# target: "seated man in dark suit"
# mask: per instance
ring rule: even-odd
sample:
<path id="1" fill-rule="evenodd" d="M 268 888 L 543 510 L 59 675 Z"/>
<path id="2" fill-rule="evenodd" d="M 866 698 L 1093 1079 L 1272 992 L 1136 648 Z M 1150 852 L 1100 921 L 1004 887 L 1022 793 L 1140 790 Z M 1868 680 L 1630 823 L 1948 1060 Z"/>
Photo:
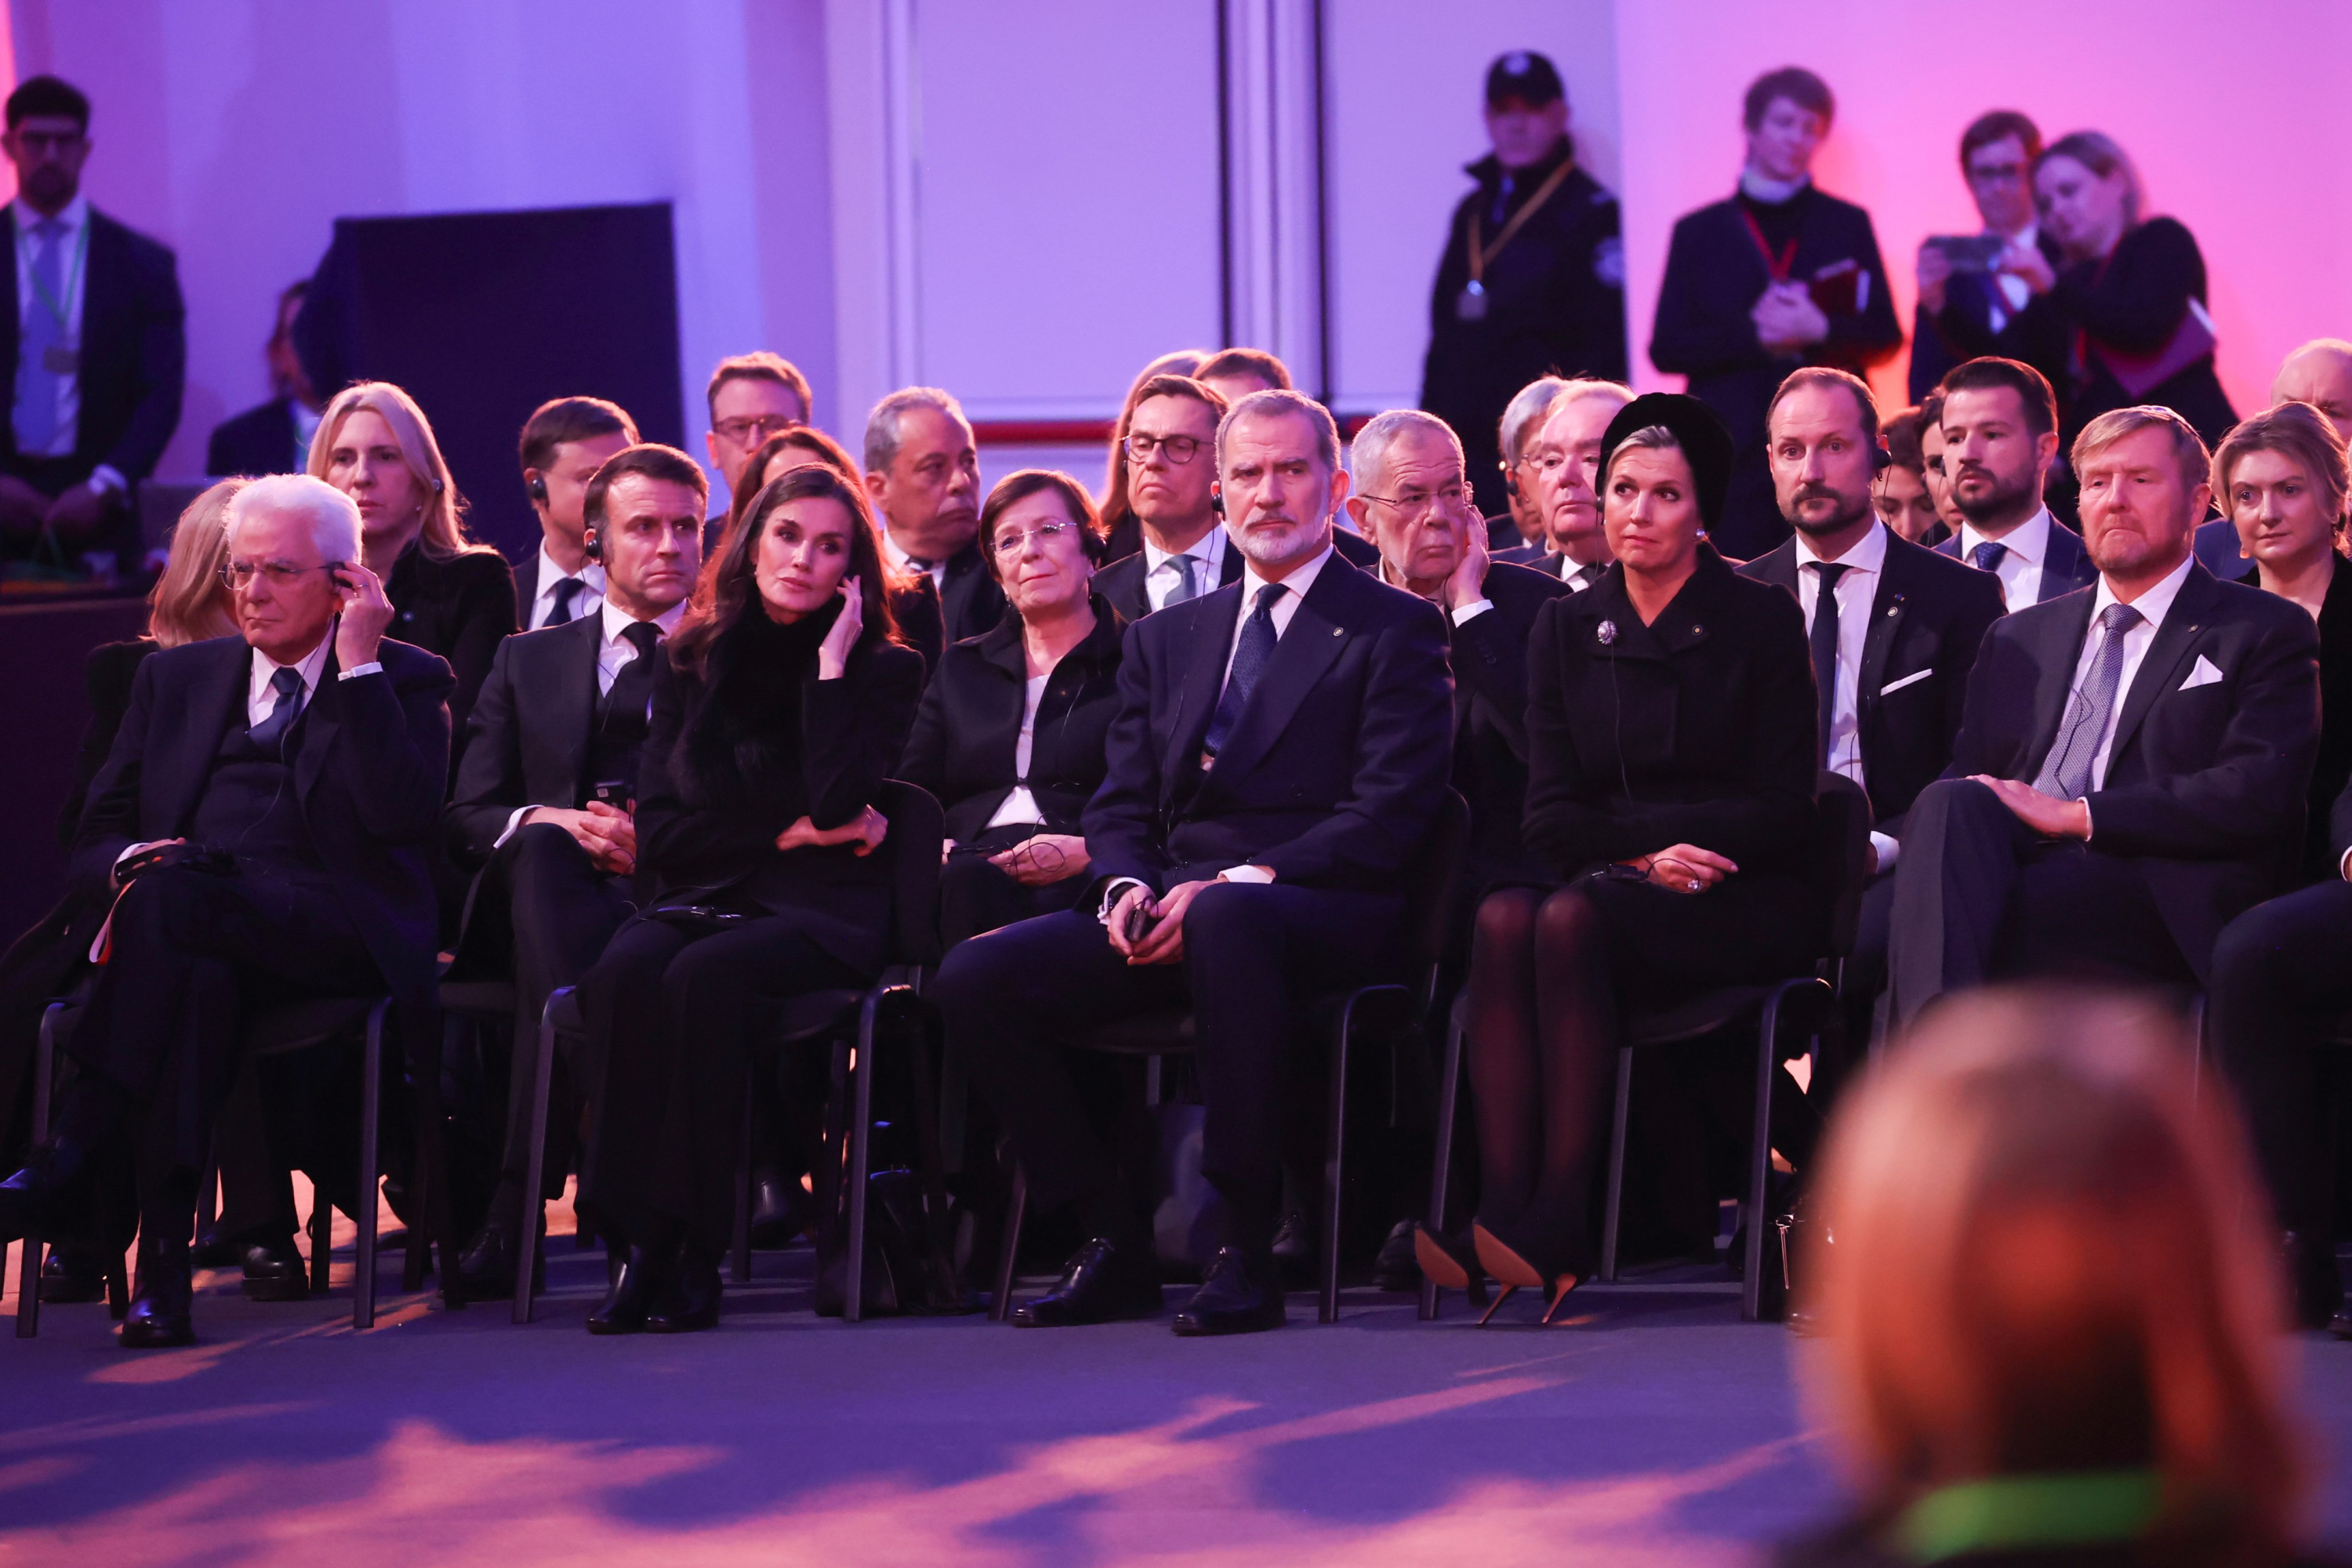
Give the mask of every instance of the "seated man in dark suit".
<path id="1" fill-rule="evenodd" d="M 2274 891 L 2301 854 L 2305 791 L 2318 745 L 2317 631 L 2302 607 L 2242 584 L 2217 582 L 2192 557 L 2189 540 L 2210 500 L 2207 452 L 2191 426 L 2173 410 L 2144 405 L 2094 418 L 2074 444 L 2086 542 L 2102 575 L 2097 589 L 2013 611 L 1991 627 L 1972 673 L 1951 770 L 1920 794 L 1907 818 L 1896 878 L 1890 958 L 1894 1016 L 1906 1025 L 1944 992 L 2009 975 L 2047 974 L 2202 986 L 2222 927 Z"/>
<path id="2" fill-rule="evenodd" d="M 517 444 L 522 479 L 541 531 L 538 550 L 514 571 L 518 630 L 530 631 L 595 616 L 603 600 L 605 573 L 602 563 L 586 555 L 584 496 L 588 485 L 608 459 L 640 440 L 631 416 L 616 405 L 599 397 L 572 396 L 550 400 L 535 409 L 522 428 Z"/>
<path id="3" fill-rule="evenodd" d="M 1988 626 L 2004 613 L 1997 580 L 1897 537 L 1874 516 L 1871 480 L 1891 458 L 1879 443 L 1878 418 L 1866 384 L 1844 371 L 1811 366 L 1790 374 L 1768 411 L 1768 456 L 1791 540 L 1738 569 L 1743 574 L 1785 587 L 1799 600 L 1811 641 L 1822 747 L 1821 764 L 1862 784 L 1872 801 L 1874 873 L 1865 891 L 1861 936 L 1847 972 L 1849 1061 L 1867 1044 L 1874 1000 L 1883 984 L 1893 880 L 1904 816 L 1921 789 L 1942 775 L 1951 760 L 1970 673 Z"/>
<path id="4" fill-rule="evenodd" d="M 1517 564 L 1530 564 L 1543 558 L 1548 547 L 1538 487 L 1531 482 L 1529 462 L 1538 436 L 1567 380 L 1558 374 L 1546 374 L 1520 388 L 1503 409 L 1497 426 L 1497 466 L 1507 506 L 1502 512 L 1486 520 L 1491 558 Z"/>
<path id="5" fill-rule="evenodd" d="M 1242 575 L 1242 554 L 1230 545 L 1215 510 L 1215 429 L 1230 405 L 1218 391 L 1189 377 L 1160 374 L 1139 386 L 1123 456 L 1128 470 L 1129 507 L 1139 523 L 1140 549 L 1105 566 L 1096 576 L 1095 588 L 1129 625 L 1160 609 L 1207 594 Z"/>
<path id="6" fill-rule="evenodd" d="M 1088 1322 L 1158 1310 L 1158 1279 L 1138 1189 L 1088 1122 L 1059 1042 L 1126 1016 L 1190 1005 L 1206 1110 L 1202 1170 L 1226 1203 L 1227 1238 L 1174 1327 L 1183 1334 L 1252 1331 L 1285 1321 L 1272 1250 L 1281 1194 L 1283 1135 L 1300 1062 L 1292 1011 L 1307 993 L 1355 984 L 1381 973 L 1404 914 L 1397 880 L 1442 802 L 1453 735 L 1443 616 L 1335 557 L 1332 520 L 1349 487 L 1328 412 L 1293 391 L 1246 396 L 1220 426 L 1217 458 L 1229 542 L 1248 562 L 1242 582 L 1140 620 L 1128 631 L 1106 780 L 1083 816 L 1097 886 L 1074 908 L 969 940 L 948 957 L 935 988 L 949 1036 L 1007 1129 L 1039 1203 L 1075 1205 L 1089 1238 L 1052 1292 L 1014 1313 L 1025 1326 Z"/>
<path id="7" fill-rule="evenodd" d="M 884 528 L 884 553 L 891 565 L 929 584 L 940 605 L 940 646 L 915 645 L 934 668 L 944 647 L 991 631 L 1004 614 L 1004 595 L 981 557 L 977 542 L 980 496 L 976 443 L 970 425 L 953 395 L 935 388 L 908 386 L 884 396 L 869 415 L 864 440 L 865 483 Z"/>
<path id="8" fill-rule="evenodd" d="M 530 1051 L 548 995 L 577 982 L 633 910 L 635 775 L 647 722 L 657 650 L 681 617 L 698 573 L 707 482 L 700 468 L 677 448 L 646 443 L 611 457 L 584 487 L 585 544 L 604 584 L 596 613 L 502 642 L 468 721 L 468 738 L 444 823 L 454 859 L 478 868 L 450 978 L 515 977 L 518 996 L 499 1183 L 482 1225 L 458 1260 L 467 1290 L 489 1295 L 511 1289 L 516 1263 L 532 1251 L 520 1226 L 530 1123 Z M 563 1062 L 551 1079 L 547 1171 L 560 1196 L 578 1101 Z"/>
<path id="9" fill-rule="evenodd" d="M 1523 474 L 1544 528 L 1544 552 L 1524 563 L 1533 570 L 1563 582 L 1571 591 L 1582 592 L 1600 581 L 1614 559 L 1602 523 L 1598 485 L 1601 442 L 1617 411 L 1634 398 L 1631 389 L 1616 382 L 1581 379 L 1569 382 L 1556 396 L 1540 428 L 1532 435 Z"/>
<path id="10" fill-rule="evenodd" d="M 427 861 L 447 772 L 449 668 L 439 658 L 382 636 L 394 615 L 379 579 L 362 563 L 360 515 L 350 499 L 307 475 L 257 479 L 233 501 L 226 531 L 241 639 L 220 637 L 156 653 L 142 664 L 113 750 L 94 784 L 74 854 L 73 875 L 95 898 L 121 889 L 103 933 L 100 973 L 70 1047 L 83 1068 L 50 1140 L 0 1190 L 0 1240 L 45 1233 L 102 1149 L 126 1141 L 136 1144 L 141 1222 L 136 1294 L 121 1335 L 126 1347 L 185 1343 L 191 1339 L 189 1239 L 212 1118 L 241 1067 L 239 1016 L 255 1005 L 308 994 L 384 994 L 419 1006 L 433 1001 L 436 910 Z"/>
<path id="11" fill-rule="evenodd" d="M 1987 357 L 1968 361 L 1947 374 L 1938 388 L 1942 473 L 1952 504 L 1964 520 L 1958 532 L 1936 547 L 1939 553 L 1995 574 L 2001 583 L 2007 607 L 2015 611 L 2091 585 L 2098 576 L 2082 539 L 2053 518 L 2044 500 L 2044 487 L 2058 452 L 2056 400 L 2046 377 L 2021 361 Z"/>
<path id="12" fill-rule="evenodd" d="M 324 399 L 318 395 L 293 348 L 292 325 L 307 292 L 308 280 L 299 280 L 280 292 L 275 326 L 264 350 L 273 394 L 270 400 L 226 419 L 213 429 L 208 443 L 205 473 L 216 478 L 305 471 L 310 441 L 324 408 Z"/>

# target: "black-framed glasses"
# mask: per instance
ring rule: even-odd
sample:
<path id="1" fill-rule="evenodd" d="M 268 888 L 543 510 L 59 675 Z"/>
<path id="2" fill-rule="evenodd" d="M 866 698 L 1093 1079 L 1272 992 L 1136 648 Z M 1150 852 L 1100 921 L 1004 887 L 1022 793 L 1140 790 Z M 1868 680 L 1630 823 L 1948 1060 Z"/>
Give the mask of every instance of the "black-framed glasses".
<path id="1" fill-rule="evenodd" d="M 231 560 L 223 562 L 218 574 L 222 584 L 234 592 L 246 591 L 257 573 L 275 589 L 288 588 L 301 577 L 314 572 L 333 572 L 344 563 L 338 562 L 300 567 L 285 562 L 258 563 Z"/>
<path id="2" fill-rule="evenodd" d="M 751 447 L 772 436 L 782 434 L 799 426 L 803 421 L 785 415 L 766 415 L 732 418 L 717 423 L 713 427 L 717 433 L 738 446 Z"/>
<path id="3" fill-rule="evenodd" d="M 1076 525 L 1067 521 L 1055 521 L 1042 524 L 1031 531 L 1009 529 L 998 531 L 990 546 L 1000 558 L 1016 558 L 1033 539 L 1044 546 L 1075 532 Z"/>
<path id="4" fill-rule="evenodd" d="M 1402 496 L 1390 497 L 1364 494 L 1363 499 L 1391 507 L 1407 520 L 1426 515 L 1433 506 L 1441 505 L 1449 510 L 1458 508 L 1465 499 L 1465 489 L 1458 482 L 1434 491 L 1409 491 Z"/>
<path id="5" fill-rule="evenodd" d="M 1967 171 L 1969 179 L 1974 184 L 2022 184 L 2026 179 L 2028 169 L 2026 164 L 2019 163 L 2004 163 L 1996 164 L 1971 164 Z"/>
<path id="6" fill-rule="evenodd" d="M 1129 459 L 1138 464 L 1148 462 L 1156 451 L 1165 456 L 1171 464 L 1183 465 L 1192 461 L 1205 443 L 1202 438 L 1181 435 L 1160 437 L 1131 433 L 1121 443 Z"/>

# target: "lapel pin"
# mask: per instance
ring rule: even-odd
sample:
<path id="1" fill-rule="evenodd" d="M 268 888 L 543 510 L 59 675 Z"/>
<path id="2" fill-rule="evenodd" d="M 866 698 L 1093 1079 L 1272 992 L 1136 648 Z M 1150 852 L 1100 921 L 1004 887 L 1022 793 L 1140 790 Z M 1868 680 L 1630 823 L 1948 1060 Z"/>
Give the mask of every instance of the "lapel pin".
<path id="1" fill-rule="evenodd" d="M 1331 635 L 1336 638 L 1343 635 L 1344 628 L 1335 626 L 1332 629 Z"/>
<path id="2" fill-rule="evenodd" d="M 1618 631 L 1612 620 L 1604 619 L 1598 624 L 1597 637 L 1600 643 L 1604 646 L 1612 645 L 1617 638 Z"/>

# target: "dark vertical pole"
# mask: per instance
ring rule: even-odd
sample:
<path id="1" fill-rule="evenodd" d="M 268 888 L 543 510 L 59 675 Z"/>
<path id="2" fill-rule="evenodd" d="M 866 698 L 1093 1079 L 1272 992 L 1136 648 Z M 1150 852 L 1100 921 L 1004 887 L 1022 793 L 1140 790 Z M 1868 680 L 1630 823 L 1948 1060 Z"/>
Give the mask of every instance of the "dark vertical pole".
<path id="1" fill-rule="evenodd" d="M 1232 178 L 1231 71 L 1229 0 L 1216 0 L 1216 26 L 1218 174 L 1220 199 L 1220 319 L 1221 346 L 1234 342 L 1234 310 L 1233 182 Z"/>
<path id="2" fill-rule="evenodd" d="M 1326 19 L 1323 0 L 1313 0 L 1313 89 L 1315 99 L 1315 151 L 1316 171 L 1315 207 L 1319 398 L 1328 407 L 1333 393 L 1332 312 L 1330 296 L 1330 252 L 1328 225 L 1329 172 L 1328 151 L 1328 97 L 1326 80 Z"/>

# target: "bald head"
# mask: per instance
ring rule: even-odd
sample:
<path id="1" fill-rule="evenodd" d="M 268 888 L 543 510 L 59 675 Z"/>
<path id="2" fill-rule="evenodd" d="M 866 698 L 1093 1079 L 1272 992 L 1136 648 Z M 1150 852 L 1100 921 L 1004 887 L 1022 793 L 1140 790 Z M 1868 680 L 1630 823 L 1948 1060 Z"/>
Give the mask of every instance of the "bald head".
<path id="1" fill-rule="evenodd" d="M 2308 403 L 2320 410 L 2348 442 L 2352 442 L 2352 343 L 2335 338 L 2311 341 L 2292 353 L 2283 363 L 2272 389 L 2273 405 L 2291 401 Z"/>

